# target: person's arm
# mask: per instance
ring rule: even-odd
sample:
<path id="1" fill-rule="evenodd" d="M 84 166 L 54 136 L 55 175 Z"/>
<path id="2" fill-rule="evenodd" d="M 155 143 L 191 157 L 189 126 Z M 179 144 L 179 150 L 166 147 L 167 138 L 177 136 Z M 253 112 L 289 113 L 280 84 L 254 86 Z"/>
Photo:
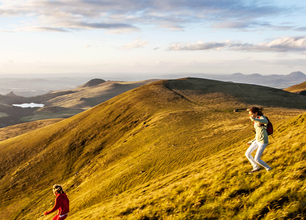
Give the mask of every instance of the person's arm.
<path id="1" fill-rule="evenodd" d="M 56 197 L 55 201 L 55 205 L 54 206 L 51 210 L 44 213 L 44 215 L 47 215 L 55 211 L 61 207 L 61 202 L 59 198 L 60 197 Z"/>
<path id="2" fill-rule="evenodd" d="M 254 139 L 248 142 L 247 141 L 247 145 L 251 145 L 256 139 Z"/>
<path id="3" fill-rule="evenodd" d="M 268 124 L 268 120 L 263 116 L 259 118 L 253 118 L 253 120 L 258 122 L 262 124 Z"/>

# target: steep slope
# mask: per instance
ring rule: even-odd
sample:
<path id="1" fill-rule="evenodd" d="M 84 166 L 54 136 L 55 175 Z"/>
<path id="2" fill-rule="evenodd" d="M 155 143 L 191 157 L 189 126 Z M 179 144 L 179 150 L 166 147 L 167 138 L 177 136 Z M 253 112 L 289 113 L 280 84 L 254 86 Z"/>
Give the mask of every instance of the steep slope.
<path id="1" fill-rule="evenodd" d="M 304 133 L 306 126 L 306 112 L 275 127 L 276 131 L 267 148 L 263 157 L 266 162 L 274 168 L 271 172 L 262 171 L 253 175 L 247 174 L 251 167 L 244 155 L 247 147 L 245 143 L 248 139 L 244 139 L 231 145 L 231 149 L 225 149 L 209 157 L 193 163 L 172 173 L 139 186 L 133 190 L 129 190 L 107 201 L 72 215 L 71 219 L 87 218 L 92 219 L 176 219 L 184 220 L 193 219 L 232 219 L 236 220 L 247 219 L 304 219 L 306 206 L 305 194 L 306 184 L 306 169 L 305 165 L 306 153 L 306 139 Z"/>
<path id="2" fill-rule="evenodd" d="M 88 218 L 92 219 L 109 218 L 113 216 L 135 219 L 141 219 L 141 214 L 137 215 L 134 210 L 141 212 L 150 219 L 157 215 L 183 215 L 184 207 L 180 210 L 175 207 L 169 207 L 165 213 L 161 209 L 166 208 L 157 204 L 154 196 L 164 202 L 162 194 L 153 194 L 153 192 L 174 193 L 173 198 L 179 198 L 186 187 L 180 183 L 191 173 L 196 180 L 194 169 L 198 172 L 206 171 L 208 184 L 215 178 L 219 180 L 216 170 L 222 175 L 227 168 L 220 159 L 222 154 L 233 155 L 232 163 L 236 158 L 233 154 L 245 139 L 252 138 L 252 129 L 245 109 L 251 105 L 261 105 L 267 107 L 266 112 L 270 119 L 277 124 L 306 110 L 306 97 L 280 90 L 257 86 L 229 83 L 200 79 L 182 79 L 180 80 L 160 81 L 129 91 L 75 116 L 52 125 L 0 143 L 0 206 L 1 210 L 0 219 L 23 219 L 38 218 L 43 211 L 50 208 L 50 201 L 54 200 L 49 188 L 55 183 L 63 183 L 69 194 L 72 208 L 70 219 Z M 155 201 L 150 205 L 142 202 L 146 199 Z M 150 214 L 150 206 L 159 211 Z M 234 114 L 233 109 L 244 109 Z M 127 197 L 131 203 L 123 203 Z M 176 205 L 183 202 L 173 201 Z"/>
<path id="3" fill-rule="evenodd" d="M 284 90 L 289 92 L 301 94 L 302 95 L 306 95 L 306 81 L 297 85 L 295 85 L 285 89 Z"/>

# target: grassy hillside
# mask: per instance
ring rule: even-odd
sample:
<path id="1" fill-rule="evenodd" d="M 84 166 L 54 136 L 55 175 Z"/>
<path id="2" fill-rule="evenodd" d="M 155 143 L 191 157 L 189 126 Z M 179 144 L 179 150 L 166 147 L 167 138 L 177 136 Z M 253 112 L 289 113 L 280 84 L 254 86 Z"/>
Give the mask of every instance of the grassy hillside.
<path id="1" fill-rule="evenodd" d="M 46 120 L 42 120 L 15 125 L 10 126 L 3 128 L 0 129 L 0 141 L 1 141 L 18 136 L 43 127 L 53 124 L 62 120 L 63 119 L 48 119 Z"/>
<path id="2" fill-rule="evenodd" d="M 38 218 L 43 211 L 50 209 L 54 197 L 50 189 L 54 183 L 62 183 L 68 192 L 71 203 L 71 213 L 69 219 L 200 219 L 223 218 L 228 215 L 238 219 L 256 218 L 260 216 L 283 215 L 297 216 L 303 209 L 303 201 L 296 203 L 304 195 L 296 192 L 295 187 L 303 187 L 304 174 L 299 164 L 304 158 L 295 154 L 303 152 L 305 144 L 303 134 L 305 114 L 301 115 L 306 109 L 306 97 L 276 89 L 251 85 L 238 84 L 191 78 L 178 80 L 160 81 L 129 91 L 75 116 L 57 123 L 11 139 L 0 142 L 0 219 L 23 219 Z M 260 105 L 266 107 L 265 113 L 277 128 L 264 158 L 274 169 L 269 173 L 261 172 L 252 176 L 245 175 L 252 168 L 243 154 L 247 148 L 245 142 L 253 138 L 252 127 L 245 110 L 252 105 Z M 293 173 L 300 175 L 297 181 L 292 177 Z M 282 187 L 284 177 L 288 180 L 286 186 Z M 40 219 L 53 219 L 51 215 Z M 291 137 L 298 137 L 294 142 Z M 239 108 L 238 112 L 232 111 Z"/>
<path id="3" fill-rule="evenodd" d="M 283 90 L 294 93 L 300 93 L 304 91 L 305 94 L 306 88 L 306 81 L 297 85 L 292 86 Z"/>

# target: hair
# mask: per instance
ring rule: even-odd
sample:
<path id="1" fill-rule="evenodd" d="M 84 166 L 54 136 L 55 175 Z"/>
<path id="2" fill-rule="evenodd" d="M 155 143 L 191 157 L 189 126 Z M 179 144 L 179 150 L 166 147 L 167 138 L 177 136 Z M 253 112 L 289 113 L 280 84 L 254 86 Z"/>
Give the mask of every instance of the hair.
<path id="1" fill-rule="evenodd" d="M 63 194 L 64 192 L 64 191 L 61 185 L 57 184 L 54 184 L 56 185 L 53 185 L 53 192 L 59 194 Z"/>
<path id="2" fill-rule="evenodd" d="M 263 112 L 263 108 L 259 108 L 254 106 L 248 110 L 251 111 L 252 113 L 256 113 L 259 115 L 257 116 L 262 116 L 263 115 L 262 110 Z"/>

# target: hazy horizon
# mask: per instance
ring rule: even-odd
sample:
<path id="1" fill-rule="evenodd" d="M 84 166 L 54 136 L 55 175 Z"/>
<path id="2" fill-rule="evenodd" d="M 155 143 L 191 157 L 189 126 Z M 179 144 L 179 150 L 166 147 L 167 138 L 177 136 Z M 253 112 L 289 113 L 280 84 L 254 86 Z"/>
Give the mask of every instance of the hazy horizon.
<path id="1" fill-rule="evenodd" d="M 299 70 L 295 70 L 290 72 L 282 74 L 274 73 L 275 74 L 255 72 L 251 73 L 235 72 L 219 73 L 199 73 L 191 72 L 187 73 L 183 72 L 163 73 L 146 73 L 145 75 L 141 74 L 133 73 L 128 74 L 126 73 L 39 73 L 9 74 L 0 74 L 0 78 L 20 78 L 37 79 L 41 78 L 42 79 L 55 78 L 53 77 L 60 78 L 82 78 L 87 79 L 100 78 L 106 80 L 120 80 L 125 81 L 140 80 L 159 79 L 168 79 L 174 77 L 174 78 L 181 77 L 199 77 L 204 76 L 202 77 L 209 76 L 229 76 L 237 73 L 242 74 L 246 76 L 254 75 L 255 74 L 259 74 L 263 76 L 278 75 L 283 76 L 288 75 L 294 72 L 301 72 L 305 74 L 305 72 Z"/>

